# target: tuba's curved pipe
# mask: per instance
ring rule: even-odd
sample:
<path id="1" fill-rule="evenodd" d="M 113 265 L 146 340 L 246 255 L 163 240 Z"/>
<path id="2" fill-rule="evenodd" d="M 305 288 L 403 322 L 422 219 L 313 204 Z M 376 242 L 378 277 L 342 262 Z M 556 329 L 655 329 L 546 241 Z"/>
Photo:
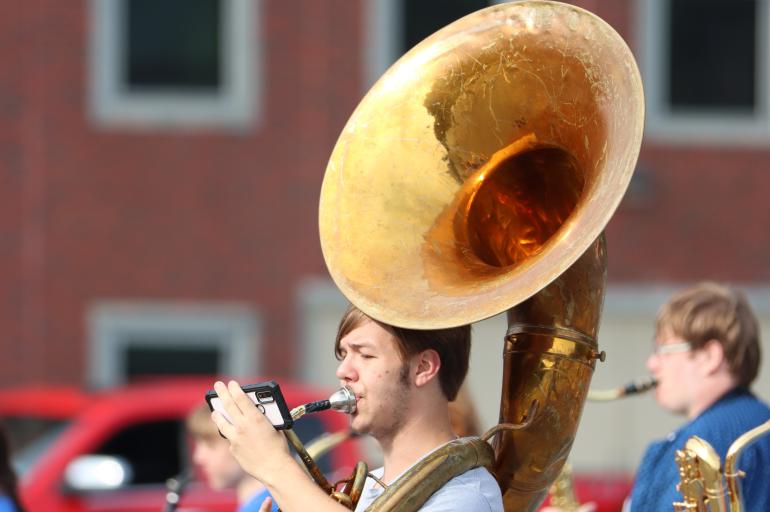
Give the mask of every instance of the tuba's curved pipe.
<path id="1" fill-rule="evenodd" d="M 347 479 L 339 482 L 331 483 L 326 478 L 317 464 L 316 460 L 341 443 L 356 435 L 352 432 L 348 431 L 322 435 L 314 440 L 306 447 L 292 429 L 284 429 L 282 432 L 315 483 L 334 499 L 347 508 L 354 509 L 360 497 L 368 471 L 367 464 L 359 460 L 352 475 Z M 355 412 L 357 405 L 356 397 L 350 389 L 343 387 L 336 391 L 327 399 L 312 402 L 293 408 L 290 413 L 293 420 L 298 420 L 306 414 L 318 412 L 330 409 L 349 414 Z M 337 489 L 342 484 L 342 490 Z"/>
<path id="2" fill-rule="evenodd" d="M 398 326 L 421 329 L 441 328 L 470 323 L 507 311 L 509 326 L 505 338 L 503 387 L 499 422 L 520 424 L 534 402 L 539 406 L 530 428 L 502 433 L 496 440 L 494 465 L 507 510 L 534 511 L 559 472 L 572 444 L 599 350 L 596 337 L 604 294 L 606 251 L 602 232 L 627 187 L 638 156 L 643 126 L 643 97 L 640 76 L 631 52 L 616 32 L 598 17 L 574 6 L 548 1 L 528 1 L 497 5 L 472 14 L 440 30 L 407 53 L 372 88 L 350 118 L 331 155 L 322 186 L 319 215 L 321 245 L 330 275 L 348 299 L 371 317 Z"/>

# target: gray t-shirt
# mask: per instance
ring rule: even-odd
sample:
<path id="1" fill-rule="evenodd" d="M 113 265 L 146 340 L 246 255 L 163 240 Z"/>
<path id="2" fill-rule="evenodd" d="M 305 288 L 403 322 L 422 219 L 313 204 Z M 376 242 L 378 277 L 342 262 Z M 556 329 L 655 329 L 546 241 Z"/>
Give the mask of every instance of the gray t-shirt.
<path id="1" fill-rule="evenodd" d="M 503 507 L 500 489 L 496 481 L 484 467 L 472 469 L 451 479 L 440 489 L 434 493 L 419 510 L 423 512 L 451 512 L 455 511 L 470 512 L 503 512 Z M 361 497 L 356 508 L 356 512 L 362 512 L 385 490 L 371 478 L 367 478 Z M 383 468 L 379 468 L 371 472 L 378 478 L 382 478 Z"/>

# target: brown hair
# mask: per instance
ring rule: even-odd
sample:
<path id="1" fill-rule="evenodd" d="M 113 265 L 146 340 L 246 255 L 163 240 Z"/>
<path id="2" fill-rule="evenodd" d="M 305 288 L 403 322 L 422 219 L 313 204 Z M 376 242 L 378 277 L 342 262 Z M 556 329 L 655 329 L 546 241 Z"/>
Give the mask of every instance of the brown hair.
<path id="1" fill-rule="evenodd" d="M 743 294 L 726 286 L 710 282 L 706 282 L 676 294 L 659 310 L 655 327 L 658 332 L 668 329 L 675 335 L 689 342 L 695 350 L 701 348 L 712 339 L 718 341 L 722 346 L 731 374 L 739 386 L 748 387 L 757 376 L 760 359 L 759 330 L 757 320 Z"/>
<path id="2" fill-rule="evenodd" d="M 391 334 L 396 340 L 402 361 L 425 350 L 432 349 L 438 353 L 441 363 L 438 376 L 442 391 L 446 398 L 451 401 L 455 398 L 468 370 L 471 344 L 471 325 L 465 325 L 451 328 L 427 330 L 410 329 L 393 326 L 379 321 L 370 317 L 353 305 L 349 305 L 342 318 L 339 325 L 335 345 L 335 354 L 338 359 L 342 359 L 340 344 L 342 338 L 366 322 L 374 322 Z"/>

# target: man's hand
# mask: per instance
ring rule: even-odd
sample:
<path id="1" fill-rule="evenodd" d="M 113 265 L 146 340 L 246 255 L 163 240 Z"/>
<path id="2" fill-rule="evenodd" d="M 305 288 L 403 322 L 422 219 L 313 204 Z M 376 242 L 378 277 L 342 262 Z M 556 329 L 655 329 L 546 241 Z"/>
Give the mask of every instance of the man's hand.
<path id="1" fill-rule="evenodd" d="M 230 443 L 230 451 L 244 470 L 267 485 L 278 478 L 282 469 L 288 464 L 294 464 L 283 435 L 275 429 L 243 391 L 237 382 L 231 380 L 226 387 L 223 382 L 216 382 L 214 387 L 226 412 L 232 420 L 232 424 L 216 411 L 212 413 L 212 418 L 222 434 Z"/>

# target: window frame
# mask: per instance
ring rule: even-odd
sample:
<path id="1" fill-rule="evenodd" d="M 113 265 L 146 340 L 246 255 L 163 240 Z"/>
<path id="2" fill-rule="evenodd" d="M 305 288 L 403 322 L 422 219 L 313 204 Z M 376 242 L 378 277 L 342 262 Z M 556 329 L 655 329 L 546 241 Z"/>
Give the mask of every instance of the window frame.
<path id="1" fill-rule="evenodd" d="M 731 145 L 762 144 L 770 140 L 770 67 L 767 61 L 770 55 L 770 0 L 757 0 L 756 73 L 756 113 L 747 115 L 737 111 L 733 113 L 726 109 L 705 110 L 701 112 L 675 113 L 671 111 L 667 96 L 669 31 L 660 28 L 669 26 L 667 0 L 636 0 L 634 17 L 637 21 L 637 29 L 640 67 L 644 81 L 647 115 L 646 137 L 658 143 L 690 143 L 694 142 Z"/>
<path id="2" fill-rule="evenodd" d="M 222 85 L 216 94 L 186 91 L 182 87 L 177 91 L 128 91 L 123 87 L 121 71 L 125 60 L 123 23 L 121 17 L 125 0 L 90 0 L 89 83 L 89 115 L 92 122 L 101 127 L 142 128 L 159 128 L 170 129 L 197 126 L 243 129 L 250 127 L 260 117 L 261 79 L 261 54 L 259 46 L 259 17 L 261 0 L 230 0 L 223 2 Z"/>
<path id="3" fill-rule="evenodd" d="M 364 34 L 365 34 L 364 49 L 362 56 L 364 60 L 362 68 L 364 74 L 362 81 L 365 89 L 369 89 L 401 55 L 399 53 L 399 45 L 403 37 L 403 30 L 401 2 L 392 0 L 365 0 Z M 506 3 L 510 0 L 488 0 L 489 6 Z"/>
<path id="4" fill-rule="evenodd" d="M 259 374 L 260 367 L 258 356 L 262 344 L 260 315 L 249 306 L 233 303 L 99 301 L 91 306 L 87 313 L 88 340 L 89 344 L 88 375 L 89 384 L 98 388 L 111 387 L 127 383 L 126 360 L 122 357 L 128 347 L 162 347 L 170 349 L 192 347 L 216 348 L 221 356 L 219 374 L 243 377 Z M 149 339 L 168 339 L 162 344 L 140 342 L 142 337 Z"/>

